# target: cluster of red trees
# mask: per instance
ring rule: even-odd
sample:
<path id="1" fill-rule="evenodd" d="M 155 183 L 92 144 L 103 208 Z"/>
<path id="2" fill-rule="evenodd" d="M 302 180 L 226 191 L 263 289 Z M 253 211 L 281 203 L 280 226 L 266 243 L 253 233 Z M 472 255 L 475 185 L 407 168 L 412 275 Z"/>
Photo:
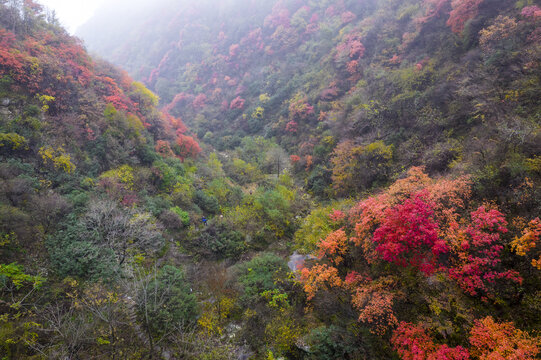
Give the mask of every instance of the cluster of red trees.
<path id="1" fill-rule="evenodd" d="M 47 110 L 53 114 L 72 109 L 78 105 L 74 95 L 91 88 L 105 104 L 112 104 L 116 110 L 122 111 L 126 116 L 137 118 L 146 128 L 150 128 L 153 122 L 161 122 L 160 126 L 171 131 L 165 136 L 174 136 L 174 153 L 182 159 L 197 155 L 201 150 L 196 140 L 186 134 L 187 129 L 181 120 L 173 118 L 168 113 L 160 114 L 153 113 L 153 107 L 157 105 L 158 99 L 140 84 L 134 82 L 126 72 L 117 70 L 105 64 L 96 63 L 89 57 L 81 43 L 61 29 L 57 31 L 41 30 L 37 27 L 21 41 L 10 31 L 0 27 L 0 75 L 9 76 L 13 81 L 11 87 L 16 91 L 24 90 L 31 96 L 38 94 L 48 96 Z M 205 106 L 206 96 L 202 94 L 193 99 L 193 107 L 198 108 Z M 171 147 L 168 141 L 160 140 L 157 146 L 162 154 L 168 154 L 167 146 Z M 36 12 L 31 16 L 38 18 L 42 10 L 40 6 L 32 7 L 26 9 Z M 173 101 L 181 101 L 180 96 Z"/>
<path id="2" fill-rule="evenodd" d="M 421 168 L 412 168 L 405 179 L 399 180 L 385 191 L 360 202 L 346 214 L 334 211 L 329 217 L 336 229 L 318 243 L 318 263 L 310 268 L 302 269 L 301 277 L 308 299 L 313 299 L 320 290 L 342 289 L 350 293 L 352 305 L 359 311 L 359 319 L 377 333 L 383 333 L 399 322 L 393 313 L 393 300 L 396 296 L 395 288 L 399 282 L 398 275 L 404 267 L 429 277 L 437 273 L 455 281 L 466 294 L 487 301 L 494 298 L 500 289 L 523 282 L 517 271 L 503 268 L 501 261 L 503 246 L 501 235 L 508 231 L 504 215 L 493 205 L 484 205 L 473 207 L 468 203 L 470 196 L 470 182 L 466 176 L 453 180 L 442 179 L 434 180 L 427 176 Z M 373 272 L 373 265 L 383 262 L 394 264 L 395 268 L 388 273 Z M 433 349 L 435 353 L 441 350 L 448 354 L 449 348 Z M 414 334 L 420 334 L 417 328 Z"/>
<path id="3" fill-rule="evenodd" d="M 420 26 L 435 18 L 439 18 L 445 16 L 449 16 L 446 24 L 450 27 L 452 31 L 458 34 L 462 32 L 464 29 L 466 22 L 477 17 L 479 6 L 482 4 L 483 0 L 425 0 L 424 5 L 426 10 L 424 16 L 418 18 L 414 21 Z"/>
<path id="4" fill-rule="evenodd" d="M 156 142 L 155 149 L 158 153 L 165 157 L 173 157 L 175 156 L 179 158 L 183 161 L 187 158 L 195 158 L 201 151 L 199 144 L 193 137 L 186 134 L 187 130 L 188 130 L 186 126 L 180 118 L 175 118 L 165 111 L 163 114 L 164 120 L 169 127 L 174 131 L 174 145 L 171 145 L 171 142 L 167 140 L 159 140 Z"/>
<path id="5" fill-rule="evenodd" d="M 534 359 L 539 353 L 539 339 L 515 328 L 514 324 L 510 322 L 497 323 L 491 316 L 480 320 L 476 320 L 470 331 L 469 338 L 470 347 L 467 349 L 461 346 L 451 347 L 444 344 L 437 344 L 427 331 L 420 325 L 402 322 L 394 332 L 391 343 L 403 360 L 467 360 L 472 358 L 479 359 Z"/>

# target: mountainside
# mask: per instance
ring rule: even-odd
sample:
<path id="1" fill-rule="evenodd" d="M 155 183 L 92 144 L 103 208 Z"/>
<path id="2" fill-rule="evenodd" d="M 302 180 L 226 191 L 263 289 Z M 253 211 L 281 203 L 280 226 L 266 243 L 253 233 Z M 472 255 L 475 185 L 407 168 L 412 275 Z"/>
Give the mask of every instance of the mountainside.
<path id="1" fill-rule="evenodd" d="M 427 360 L 538 359 L 541 354 L 541 5 L 538 1 L 476 0 L 269 0 L 109 2 L 78 32 L 90 50 L 106 60 L 92 59 L 81 40 L 68 35 L 54 17 L 32 0 L 0 2 L 0 357 L 8 359 L 381 359 Z"/>
<path id="2" fill-rule="evenodd" d="M 274 139 L 295 158 L 297 172 L 307 180 L 307 189 L 315 194 L 325 196 L 353 194 L 383 184 L 404 168 L 414 165 L 424 165 L 430 173 L 447 173 L 451 168 L 475 174 L 489 197 L 523 181 L 526 169 L 517 169 L 515 164 L 535 159 L 539 142 L 539 15 L 533 4 L 498 0 L 472 1 L 250 1 L 222 2 L 217 7 L 213 1 L 171 3 L 166 1 L 155 3 L 152 10 L 131 8 L 132 17 L 106 9 L 102 12 L 123 20 L 108 23 L 99 15 L 79 31 L 89 47 L 127 70 L 159 95 L 166 110 L 182 119 L 197 133 L 199 138 L 220 150 L 237 147 L 243 135 L 260 135 Z M 356 166 L 349 166 L 344 156 L 357 160 Z"/>

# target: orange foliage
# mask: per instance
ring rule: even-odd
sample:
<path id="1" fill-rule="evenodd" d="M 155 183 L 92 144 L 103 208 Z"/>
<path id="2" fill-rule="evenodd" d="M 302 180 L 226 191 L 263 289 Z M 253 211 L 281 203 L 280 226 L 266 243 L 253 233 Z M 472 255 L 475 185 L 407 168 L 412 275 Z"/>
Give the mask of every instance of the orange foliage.
<path id="1" fill-rule="evenodd" d="M 315 265 L 309 269 L 304 267 L 301 271 L 301 280 L 304 285 L 304 289 L 307 295 L 307 299 L 309 300 L 313 299 L 317 292 L 321 289 L 328 289 L 334 287 L 341 287 L 343 283 L 342 279 L 338 276 L 338 270 L 334 267 L 323 264 L 324 265 Z"/>
<path id="2" fill-rule="evenodd" d="M 353 306 L 359 311 L 359 316 L 358 320 L 370 328 L 373 333 L 380 335 L 385 334 L 389 328 L 397 325 L 398 321 L 392 310 L 393 302 L 395 294 L 388 290 L 393 284 L 392 279 L 383 278 L 377 281 L 368 282 L 354 288 L 351 301 Z"/>
<path id="3" fill-rule="evenodd" d="M 326 238 L 321 240 L 318 244 L 319 252 L 318 257 L 321 259 L 326 256 L 334 263 L 337 265 L 343 261 L 343 256 L 347 252 L 348 248 L 348 239 L 346 234 L 343 229 L 339 229 L 329 234 Z"/>
<path id="4" fill-rule="evenodd" d="M 541 220 L 537 218 L 529 222 L 528 226 L 524 229 L 521 237 L 516 237 L 511 243 L 512 248 L 518 255 L 522 256 L 526 256 L 528 252 L 529 252 L 537 247 L 541 236 Z M 532 259 L 532 266 L 536 267 L 537 269 L 541 270 L 541 254 L 539 259 Z"/>
<path id="5" fill-rule="evenodd" d="M 481 360 L 503 359 L 510 360 L 530 360 L 537 359 L 540 352 L 541 338 L 532 336 L 525 332 L 515 328 L 513 323 L 509 322 L 499 323 L 495 322 L 492 317 L 487 317 L 476 322 L 470 333 L 470 342 L 472 346 L 471 353 L 477 358 Z"/>

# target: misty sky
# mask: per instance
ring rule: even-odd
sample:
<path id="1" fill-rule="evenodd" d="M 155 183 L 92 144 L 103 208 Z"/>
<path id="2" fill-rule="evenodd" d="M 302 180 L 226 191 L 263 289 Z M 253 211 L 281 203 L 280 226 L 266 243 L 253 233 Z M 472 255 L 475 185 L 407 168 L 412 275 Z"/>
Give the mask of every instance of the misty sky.
<path id="1" fill-rule="evenodd" d="M 95 11 L 106 0 L 38 0 L 38 2 L 46 6 L 47 8 L 55 10 L 58 18 L 63 26 L 72 34 L 74 33 L 79 26 L 83 24 L 93 15 Z"/>

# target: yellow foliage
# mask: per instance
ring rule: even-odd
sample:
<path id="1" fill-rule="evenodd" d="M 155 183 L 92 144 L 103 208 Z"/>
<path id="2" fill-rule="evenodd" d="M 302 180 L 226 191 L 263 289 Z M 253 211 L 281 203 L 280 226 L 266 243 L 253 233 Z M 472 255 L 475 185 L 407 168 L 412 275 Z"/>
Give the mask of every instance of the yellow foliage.
<path id="1" fill-rule="evenodd" d="M 258 107 L 252 112 L 251 117 L 255 119 L 262 119 L 264 114 L 264 108 L 260 107 Z"/>
<path id="2" fill-rule="evenodd" d="M 154 107 L 158 106 L 159 101 L 159 97 L 147 88 L 146 89 L 145 85 L 140 82 L 135 81 L 131 85 L 134 90 L 133 92 L 139 97 L 139 101 L 143 102 L 143 105 L 147 106 L 154 106 Z"/>
<path id="3" fill-rule="evenodd" d="M 43 95 L 37 94 L 34 96 L 39 100 L 42 105 L 41 110 L 42 112 L 46 112 L 49 108 L 49 103 L 53 102 L 55 101 L 55 97 L 47 95 Z"/>
<path id="4" fill-rule="evenodd" d="M 201 317 L 199 318 L 198 323 L 201 327 L 205 329 L 209 335 L 217 335 L 221 336 L 223 331 L 223 330 L 219 325 L 219 319 L 213 311 L 205 311 Z"/>
<path id="5" fill-rule="evenodd" d="M 541 173 L 541 156 L 535 156 L 532 158 L 526 159 L 525 164 L 528 171 L 535 173 Z"/>
<path id="6" fill-rule="evenodd" d="M 0 148 L 4 147 L 11 147 L 12 150 L 16 150 L 20 148 L 25 149 L 23 150 L 28 150 L 29 148 L 27 144 L 27 140 L 22 136 L 15 133 L 0 133 Z"/>
<path id="7" fill-rule="evenodd" d="M 259 95 L 259 101 L 264 104 L 268 102 L 270 100 L 270 96 L 266 93 Z"/>
<path id="8" fill-rule="evenodd" d="M 112 178 L 126 185 L 126 189 L 133 190 L 134 184 L 134 170 L 131 166 L 127 165 L 122 165 L 121 167 L 107 171 L 100 176 L 101 179 L 106 178 Z"/>
<path id="9" fill-rule="evenodd" d="M 521 238 L 517 237 L 511 242 L 511 246 L 513 250 L 520 256 L 526 256 L 531 251 L 536 248 L 541 237 L 541 221 L 538 217 L 529 223 L 527 228 L 524 229 Z M 531 264 L 537 269 L 541 270 L 541 255 L 538 259 L 532 259 Z"/>
<path id="10" fill-rule="evenodd" d="M 50 147 L 41 147 L 39 152 L 45 165 L 52 163 L 52 164 L 56 170 L 60 169 L 67 173 L 71 173 L 75 170 L 76 166 L 71 162 L 71 156 L 66 153 L 63 147 L 57 147 L 57 149 Z"/>
<path id="11" fill-rule="evenodd" d="M 280 353 L 283 354 L 287 353 L 290 349 L 294 347 L 296 341 L 301 335 L 301 331 L 298 325 L 294 323 L 294 317 L 282 312 L 280 315 L 272 319 L 270 323 L 266 327 L 265 334 L 271 346 Z"/>

